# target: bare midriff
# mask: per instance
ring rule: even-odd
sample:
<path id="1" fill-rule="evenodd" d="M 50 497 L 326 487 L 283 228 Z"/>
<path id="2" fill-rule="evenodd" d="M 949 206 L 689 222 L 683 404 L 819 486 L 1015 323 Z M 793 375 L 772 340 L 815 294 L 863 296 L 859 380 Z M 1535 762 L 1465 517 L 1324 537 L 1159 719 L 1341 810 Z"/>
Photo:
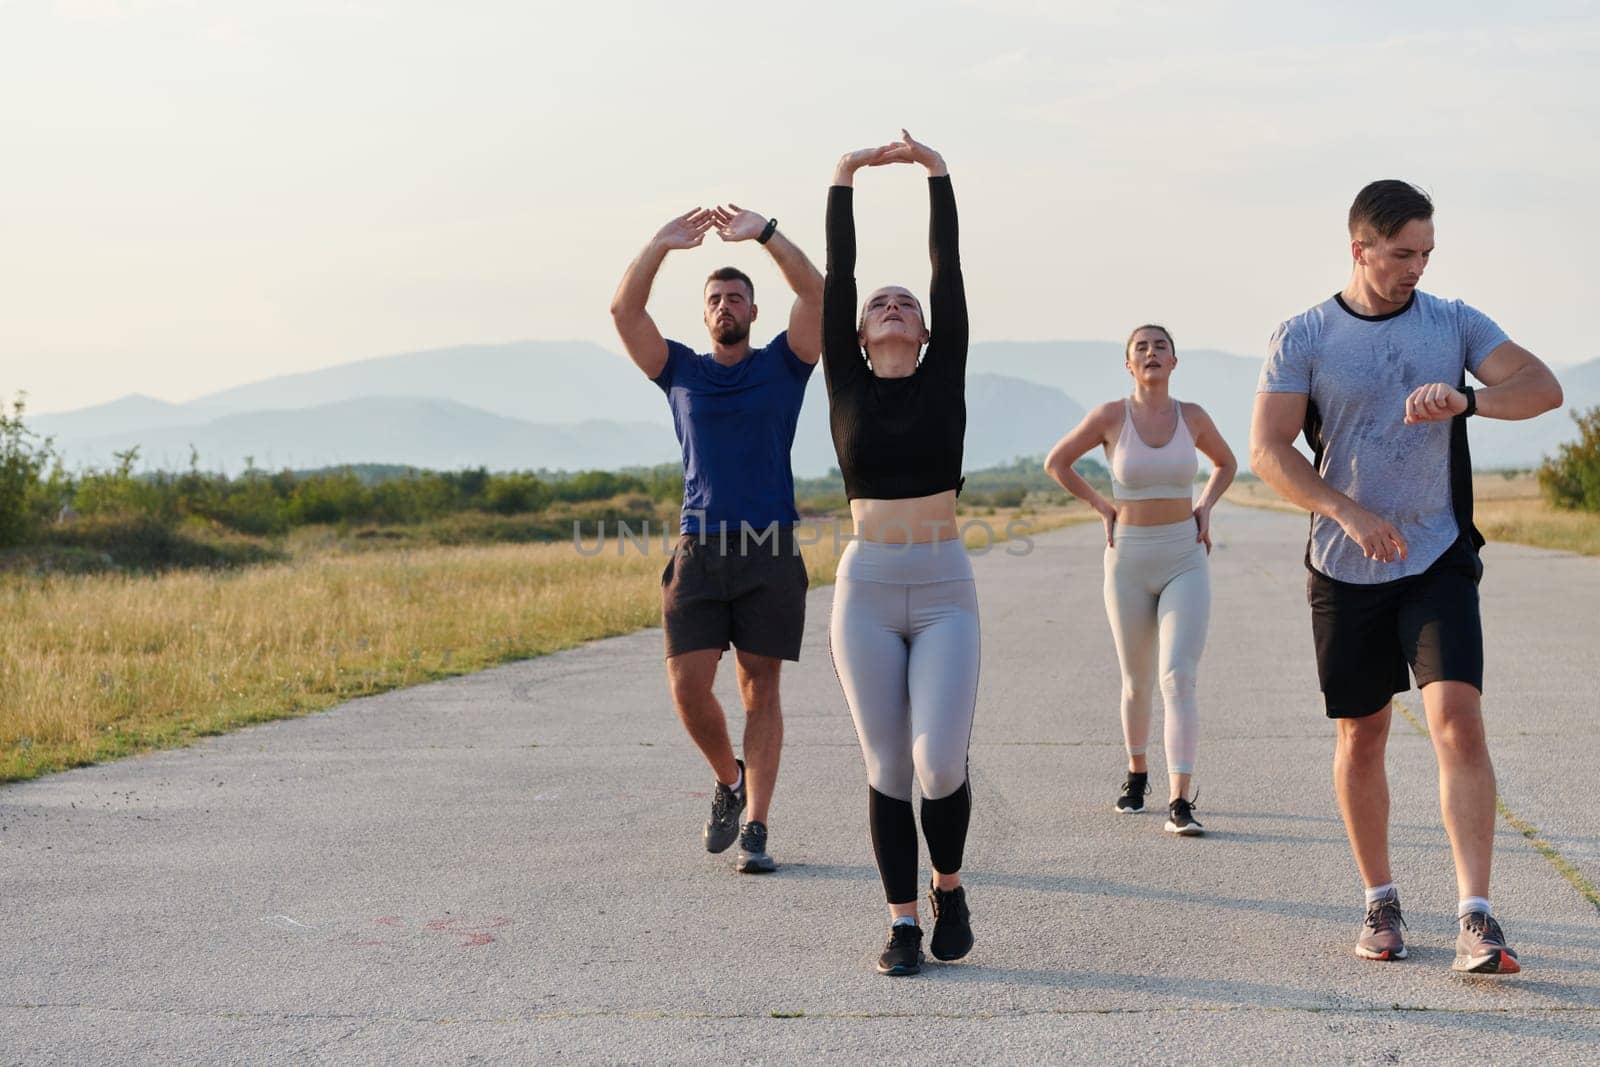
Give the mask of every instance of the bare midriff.
<path id="1" fill-rule="evenodd" d="M 1130 526 L 1150 526 L 1165 525 L 1183 521 L 1191 517 L 1195 509 L 1191 498 L 1166 498 L 1128 501 L 1115 501 L 1118 524 Z"/>
<path id="2" fill-rule="evenodd" d="M 959 534 L 956 518 L 956 491 L 949 490 L 922 497 L 888 500 L 858 498 L 850 502 L 855 537 L 867 541 L 902 544 L 954 540 Z"/>

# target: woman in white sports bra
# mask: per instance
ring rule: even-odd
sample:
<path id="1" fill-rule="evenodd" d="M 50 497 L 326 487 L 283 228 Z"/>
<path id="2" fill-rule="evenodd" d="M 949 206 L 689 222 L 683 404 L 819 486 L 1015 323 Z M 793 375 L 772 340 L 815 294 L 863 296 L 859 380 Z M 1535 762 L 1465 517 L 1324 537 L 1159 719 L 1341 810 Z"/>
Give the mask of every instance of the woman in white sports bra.
<path id="1" fill-rule="evenodd" d="M 1197 670 L 1207 631 L 1210 603 L 1208 563 L 1210 512 L 1235 476 L 1237 461 L 1210 418 L 1197 404 L 1176 402 L 1169 393 L 1169 379 L 1178 362 L 1170 334 L 1163 326 L 1147 325 L 1134 330 L 1125 348 L 1125 362 L 1134 383 L 1132 396 L 1098 406 L 1051 450 L 1044 467 L 1060 485 L 1101 513 L 1106 529 L 1104 600 L 1122 670 L 1121 714 L 1128 756 L 1128 774 L 1114 809 L 1120 813 L 1142 813 L 1148 786 L 1147 752 L 1153 696 L 1158 679 L 1165 709 L 1164 738 L 1170 786 L 1166 831 L 1188 836 L 1204 833 L 1194 814 L 1191 787 L 1198 741 Z M 1071 466 L 1096 445 L 1105 447 L 1113 476 L 1114 503 L 1107 501 Z M 1211 460 L 1215 468 L 1197 504 L 1191 495 L 1198 470 L 1197 449 Z"/>

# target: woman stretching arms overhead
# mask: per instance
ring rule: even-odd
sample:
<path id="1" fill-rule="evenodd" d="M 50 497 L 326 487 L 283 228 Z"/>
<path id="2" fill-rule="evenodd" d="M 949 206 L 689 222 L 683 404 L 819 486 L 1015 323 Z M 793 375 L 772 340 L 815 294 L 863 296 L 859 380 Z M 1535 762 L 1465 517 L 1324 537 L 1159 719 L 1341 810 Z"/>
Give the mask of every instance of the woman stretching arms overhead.
<path id="1" fill-rule="evenodd" d="M 964 385 L 968 330 L 957 243 L 957 215 L 950 179 L 942 156 L 903 131 L 901 141 L 841 157 L 829 195 L 827 225 L 828 257 L 823 300 L 823 356 L 832 434 L 851 509 L 855 537 L 840 557 L 830 631 L 830 651 L 862 745 L 868 778 L 870 833 L 893 924 L 877 970 L 888 975 L 916 974 L 923 960 L 918 911 L 918 841 L 911 799 L 914 780 L 922 792 L 921 819 L 934 871 L 929 895 L 935 923 L 929 949 L 941 961 L 965 957 L 974 942 L 960 872 L 970 812 L 967 758 L 977 692 L 980 647 L 977 602 L 971 567 L 955 523 L 965 425 Z M 872 291 L 857 316 L 852 182 L 858 168 L 899 163 L 919 163 L 929 174 L 932 330 L 917 298 L 905 287 L 888 286 Z"/>

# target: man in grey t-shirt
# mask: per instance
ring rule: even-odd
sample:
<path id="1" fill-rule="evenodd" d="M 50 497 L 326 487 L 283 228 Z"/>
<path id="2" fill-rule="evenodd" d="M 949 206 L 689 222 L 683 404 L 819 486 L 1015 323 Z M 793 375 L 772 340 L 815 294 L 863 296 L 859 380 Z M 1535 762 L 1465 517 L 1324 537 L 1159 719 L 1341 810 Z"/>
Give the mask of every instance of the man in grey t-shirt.
<path id="1" fill-rule="evenodd" d="M 1415 290 L 1434 246 L 1431 200 L 1404 181 L 1370 183 L 1356 197 L 1348 216 L 1353 270 L 1345 290 L 1277 327 L 1258 386 L 1252 426 L 1252 467 L 1281 497 L 1312 511 L 1308 587 L 1319 678 L 1327 713 L 1338 725 L 1333 775 L 1340 808 L 1366 892 L 1367 913 L 1355 950 L 1363 959 L 1404 959 L 1400 906 L 1388 856 L 1389 795 L 1384 763 L 1394 693 L 1410 689 L 1408 671 L 1415 673 L 1440 766 L 1442 807 L 1457 871 L 1460 925 L 1454 969 L 1479 973 L 1512 973 L 1520 969 L 1488 902 L 1496 790 L 1481 717 L 1483 650 L 1477 591 L 1480 538 L 1471 523 L 1471 472 L 1465 419 L 1475 414 L 1504 419 L 1528 419 L 1560 405 L 1561 389 L 1549 369 L 1476 309 Z M 1303 430 L 1315 455 L 1315 466 L 1292 446 Z M 1466 385 L 1467 371 L 1485 386 L 1475 391 Z"/>

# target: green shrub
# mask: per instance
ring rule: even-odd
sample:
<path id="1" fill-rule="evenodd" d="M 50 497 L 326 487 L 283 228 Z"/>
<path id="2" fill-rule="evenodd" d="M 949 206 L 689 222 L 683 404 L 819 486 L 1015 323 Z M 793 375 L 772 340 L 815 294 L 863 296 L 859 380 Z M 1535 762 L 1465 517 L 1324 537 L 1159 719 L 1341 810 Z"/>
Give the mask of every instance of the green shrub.
<path id="1" fill-rule="evenodd" d="M 1003 508 L 1013 508 L 1021 505 L 1028 491 L 1024 488 L 1015 486 L 995 490 L 990 495 L 992 504 L 996 507 Z"/>
<path id="2" fill-rule="evenodd" d="M 544 510 L 552 501 L 551 489 L 535 475 L 524 473 L 514 473 L 495 477 L 489 482 L 483 494 L 485 504 L 488 510 L 504 515 L 533 513 Z"/>
<path id="3" fill-rule="evenodd" d="M 648 488 L 645 482 L 636 476 L 602 471 L 585 471 L 558 482 L 553 487 L 553 494 L 556 500 L 567 502 L 577 502 L 609 499 L 624 493 L 645 493 Z"/>
<path id="4" fill-rule="evenodd" d="M 1545 460 L 1537 473 L 1541 489 L 1548 500 L 1557 508 L 1600 511 L 1600 405 L 1582 414 L 1574 410 L 1570 414 L 1579 429 L 1578 440 L 1561 445 L 1556 455 Z"/>
<path id="5" fill-rule="evenodd" d="M 209 511 L 200 513 L 225 526 L 242 533 L 259 536 L 271 536 L 284 534 L 290 527 L 285 501 L 272 479 L 251 467 L 238 479 L 226 483 Z"/>
<path id="6" fill-rule="evenodd" d="M 37 515 L 32 505 L 41 483 L 41 474 L 51 457 L 50 441 L 41 441 L 23 423 L 24 395 L 18 394 L 9 413 L 0 406 L 0 549 L 22 543 L 37 526 Z"/>
<path id="7" fill-rule="evenodd" d="M 101 513 L 50 529 L 43 540 L 47 547 L 97 553 L 120 568 L 151 571 L 191 567 L 222 568 L 281 559 L 282 554 L 251 540 L 214 528 L 199 519 L 176 525 L 148 515 Z"/>

